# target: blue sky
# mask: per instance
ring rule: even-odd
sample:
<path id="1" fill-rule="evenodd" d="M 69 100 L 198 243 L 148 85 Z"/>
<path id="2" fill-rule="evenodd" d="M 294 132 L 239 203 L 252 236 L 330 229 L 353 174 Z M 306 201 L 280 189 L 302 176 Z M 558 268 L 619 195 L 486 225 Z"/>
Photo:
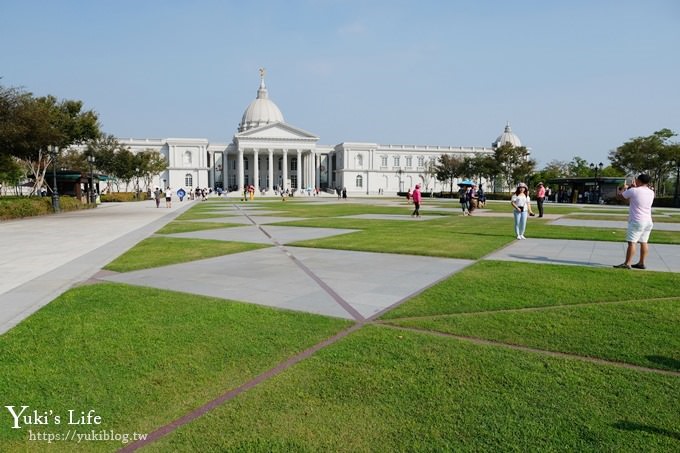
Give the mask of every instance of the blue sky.
<path id="1" fill-rule="evenodd" d="M 126 0 L 73 1 L 0 0 L 0 83 L 5 86 L 20 86 L 35 94 L 83 100 L 87 109 L 98 111 L 103 130 L 119 137 L 149 138 L 194 137 L 229 143 L 245 109 L 255 97 L 259 82 L 258 67 L 266 67 L 270 98 L 280 107 L 286 122 L 320 136 L 319 143 L 333 145 L 344 141 L 488 147 L 508 122 L 542 167 L 553 159 L 568 160 L 577 155 L 594 162 L 605 161 L 609 152 L 632 137 L 649 134 L 664 127 L 680 132 L 680 3 L 676 0 L 567 1 L 301 0 L 220 1 Z"/>

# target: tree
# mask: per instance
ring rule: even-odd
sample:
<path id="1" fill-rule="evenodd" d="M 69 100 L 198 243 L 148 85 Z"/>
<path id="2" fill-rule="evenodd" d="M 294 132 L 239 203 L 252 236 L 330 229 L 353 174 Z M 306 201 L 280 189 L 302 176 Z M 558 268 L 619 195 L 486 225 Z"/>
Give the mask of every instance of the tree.
<path id="1" fill-rule="evenodd" d="M 588 161 L 576 155 L 567 165 L 568 167 L 568 171 L 567 176 L 584 177 L 592 176 L 592 170 Z"/>
<path id="2" fill-rule="evenodd" d="M 673 165 L 673 170 L 675 174 L 674 197 L 674 204 L 675 208 L 680 207 L 680 143 L 675 143 L 670 145 L 668 151 L 669 156 Z"/>
<path id="3" fill-rule="evenodd" d="M 535 169 L 536 164 L 535 160 L 529 158 L 529 152 L 525 146 L 514 147 L 511 143 L 507 143 L 495 149 L 494 154 L 498 167 L 498 175 L 502 178 L 508 187 L 512 187 L 517 182 L 528 179 Z"/>
<path id="4" fill-rule="evenodd" d="M 125 191 L 127 192 L 131 181 L 137 173 L 136 167 L 137 163 L 135 156 L 128 148 L 122 148 L 117 150 L 114 156 L 112 166 L 112 174 L 119 180 L 125 184 Z"/>
<path id="5" fill-rule="evenodd" d="M 53 96 L 35 98 L 30 94 L 17 89 L 0 87 L 0 152 L 18 158 L 35 181 L 31 194 L 35 193 L 44 183 L 45 173 L 53 158 L 47 151 L 51 145 L 63 150 L 72 145 L 81 144 L 98 136 L 100 132 L 97 116 L 93 111 L 82 112 L 82 101 L 68 100 L 59 101 Z"/>
<path id="6" fill-rule="evenodd" d="M 152 149 L 146 149 L 136 155 L 136 166 L 139 170 L 137 177 L 142 179 L 144 182 L 146 187 L 149 187 L 154 177 L 168 168 L 168 163 L 165 157 L 157 151 Z"/>
<path id="7" fill-rule="evenodd" d="M 64 154 L 60 156 L 59 161 L 59 167 L 63 169 L 80 171 L 81 172 L 89 172 L 89 164 L 87 160 L 87 154 L 75 149 L 71 148 L 64 152 Z"/>
<path id="8" fill-rule="evenodd" d="M 0 154 L 0 183 L 5 190 L 7 186 L 18 186 L 21 181 L 25 178 L 25 174 L 19 162 L 12 156 L 5 154 Z M 0 195 L 3 195 L 2 190 L 0 190 Z"/>
<path id="9" fill-rule="evenodd" d="M 674 167 L 673 156 L 673 144 L 669 140 L 677 134 L 669 129 L 665 128 L 645 137 L 634 137 L 610 153 L 609 157 L 614 167 L 628 174 L 648 173 L 652 178 L 652 186 L 658 186 Z"/>
<path id="10" fill-rule="evenodd" d="M 445 154 L 442 154 L 438 159 L 435 167 L 437 180 L 443 182 L 449 182 L 450 186 L 450 192 L 453 193 L 453 183 L 454 179 L 460 176 L 460 172 L 462 161 L 459 157 Z"/>
<path id="11" fill-rule="evenodd" d="M 482 188 L 481 183 L 481 178 L 485 178 L 487 181 L 492 180 L 494 181 L 493 187 L 495 184 L 495 179 L 499 173 L 499 167 L 494 157 L 490 155 L 478 155 L 475 159 L 474 164 L 478 175 L 480 180 L 480 188 Z"/>

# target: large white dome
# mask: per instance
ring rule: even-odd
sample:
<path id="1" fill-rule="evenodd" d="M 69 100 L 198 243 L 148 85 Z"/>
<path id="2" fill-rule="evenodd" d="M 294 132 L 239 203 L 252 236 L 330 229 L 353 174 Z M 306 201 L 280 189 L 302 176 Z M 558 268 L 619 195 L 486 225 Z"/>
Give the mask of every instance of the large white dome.
<path id="1" fill-rule="evenodd" d="M 515 134 L 511 130 L 509 122 L 508 122 L 505 127 L 504 131 L 496 140 L 492 145 L 493 148 L 497 148 L 506 144 L 509 143 L 514 147 L 518 147 L 522 146 L 519 137 Z"/>
<path id="2" fill-rule="evenodd" d="M 241 122 L 238 127 L 238 132 L 242 132 L 254 128 L 277 122 L 284 122 L 283 116 L 276 104 L 269 99 L 263 76 L 261 76 L 261 81 L 260 86 L 257 92 L 257 98 L 248 106 L 243 115 Z"/>

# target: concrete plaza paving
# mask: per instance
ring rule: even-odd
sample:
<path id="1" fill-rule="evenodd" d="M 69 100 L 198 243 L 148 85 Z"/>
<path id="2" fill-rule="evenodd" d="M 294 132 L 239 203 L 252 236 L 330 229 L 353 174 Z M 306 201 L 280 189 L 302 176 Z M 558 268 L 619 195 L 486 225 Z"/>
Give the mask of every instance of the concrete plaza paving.
<path id="1" fill-rule="evenodd" d="M 135 203 L 105 203 L 94 209 L 0 222 L 0 327 L 0 334 L 6 331 L 72 286 L 88 279 L 102 267 L 190 207 L 190 203 L 174 203 L 172 208 L 156 208 L 153 200 Z"/>
<path id="2" fill-rule="evenodd" d="M 105 276 L 103 280 L 178 291 L 249 302 L 270 306 L 352 319 L 357 318 L 344 307 L 350 306 L 364 318 L 368 318 L 424 288 L 472 263 L 468 260 L 462 260 L 374 253 L 289 247 L 272 247 L 259 250 L 175 265 Z M 312 276 L 305 270 L 311 270 Z"/>
<path id="3" fill-rule="evenodd" d="M 68 289 L 95 276 L 100 279 L 181 291 L 353 319 L 367 319 L 469 265 L 473 261 L 452 259 L 295 247 L 286 245 L 297 241 L 354 233 L 351 229 L 311 228 L 267 224 L 271 222 L 298 220 L 290 217 L 275 216 L 276 211 L 248 205 L 212 202 L 223 217 L 204 221 L 243 222 L 243 226 L 176 234 L 169 237 L 197 238 L 269 244 L 271 248 L 122 274 L 100 272 L 102 267 L 197 202 L 174 203 L 173 209 L 158 208 L 151 202 L 106 204 L 94 210 L 4 222 L 0 222 L 0 332 L 4 332 Z M 597 267 L 609 267 L 623 260 L 625 244 L 620 242 L 530 239 L 515 242 L 483 258 L 553 264 L 567 264 Z M 680 246 L 651 243 L 648 270 L 680 272 Z M 571 220 L 573 226 L 592 227 L 608 221 Z M 405 206 L 405 214 L 374 217 L 399 221 L 410 217 L 410 208 Z M 386 199 L 372 203 L 369 199 L 351 202 L 384 205 L 394 202 Z M 347 203 L 319 197 L 309 198 L 310 202 Z"/>

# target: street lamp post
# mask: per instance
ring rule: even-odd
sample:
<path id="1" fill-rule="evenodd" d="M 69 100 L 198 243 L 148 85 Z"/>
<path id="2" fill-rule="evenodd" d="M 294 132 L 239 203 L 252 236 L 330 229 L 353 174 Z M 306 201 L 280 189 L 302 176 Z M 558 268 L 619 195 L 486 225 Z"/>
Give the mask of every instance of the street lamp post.
<path id="1" fill-rule="evenodd" d="M 136 190 L 135 196 L 136 200 L 139 200 L 139 168 L 135 168 L 135 172 Z"/>
<path id="2" fill-rule="evenodd" d="M 56 213 L 60 211 L 59 195 L 58 193 L 56 175 L 57 159 L 59 149 L 55 146 L 49 146 L 49 153 L 52 157 L 53 169 L 52 199 L 52 203 L 53 211 Z"/>
<path id="3" fill-rule="evenodd" d="M 94 187 L 93 164 L 94 166 L 95 159 L 94 155 L 90 154 L 87 156 L 87 160 L 89 164 L 90 173 L 89 194 L 89 201 L 91 204 L 95 204 L 96 200 L 95 196 Z"/>
<path id="4" fill-rule="evenodd" d="M 399 178 L 399 186 L 400 184 L 399 191 L 402 192 L 403 192 L 403 184 L 402 175 L 406 172 L 402 169 L 400 168 L 395 172 L 398 174 Z"/>
<path id="5" fill-rule="evenodd" d="M 593 163 L 590 164 L 590 168 L 595 171 L 596 196 L 595 197 L 593 203 L 598 204 L 600 199 L 601 194 L 601 190 L 599 182 L 598 174 L 602 171 L 604 165 L 601 161 L 600 163 L 596 165 Z"/>

